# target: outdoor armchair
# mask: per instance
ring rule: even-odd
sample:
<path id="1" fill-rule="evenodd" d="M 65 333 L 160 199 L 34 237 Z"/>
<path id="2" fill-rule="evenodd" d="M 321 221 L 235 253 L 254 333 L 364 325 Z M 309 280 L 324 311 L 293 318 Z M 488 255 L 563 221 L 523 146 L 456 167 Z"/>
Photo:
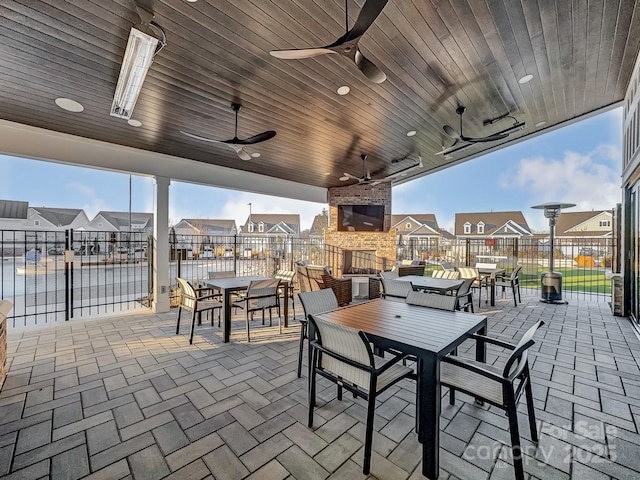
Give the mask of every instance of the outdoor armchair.
<path id="1" fill-rule="evenodd" d="M 523 392 L 525 393 L 528 411 L 528 417 L 532 441 L 537 444 L 538 438 L 536 427 L 535 413 L 527 355 L 528 349 L 534 344 L 533 337 L 536 332 L 545 322 L 539 320 L 525 333 L 516 345 L 480 335 L 475 335 L 471 337 L 512 351 L 503 369 L 480 362 L 455 356 L 447 356 L 442 360 L 440 374 L 441 384 L 450 388 L 450 404 L 455 405 L 455 390 L 459 390 L 506 411 L 508 418 L 511 438 L 515 475 L 517 480 L 525 480 L 517 417 L 517 404 Z"/>
<path id="2" fill-rule="evenodd" d="M 314 408 L 316 404 L 316 382 L 317 374 L 338 385 L 337 399 L 341 401 L 343 388 L 367 401 L 367 410 L 364 451 L 363 474 L 368 475 L 370 470 L 375 404 L 377 396 L 396 383 L 412 374 L 412 369 L 397 363 L 404 357 L 398 356 L 388 359 L 374 355 L 365 333 L 345 326 L 324 321 L 312 315 L 308 317 L 316 333 L 316 339 L 310 342 L 312 352 L 311 373 L 309 391 L 309 410 L 308 427 L 313 428 Z"/>
<path id="3" fill-rule="evenodd" d="M 308 316 L 312 315 L 338 309 L 339 308 L 338 301 L 332 289 L 324 289 L 311 292 L 303 292 L 299 293 L 299 299 L 302 304 L 304 312 L 304 319 L 300 321 L 301 325 L 301 331 L 299 343 L 299 348 L 297 374 L 298 378 L 301 378 L 302 359 L 305 339 L 309 339 Z M 309 356 L 308 366 L 311 367 L 311 351 L 308 350 Z"/>
<path id="4" fill-rule="evenodd" d="M 483 287 L 485 288 L 487 297 L 488 297 L 488 291 L 489 281 L 488 277 L 483 277 L 479 272 L 477 268 L 473 267 L 458 267 L 458 271 L 460 274 L 460 278 L 465 279 L 471 278 L 474 279 L 471 286 L 472 289 L 478 289 L 478 304 L 480 309 L 481 303 L 481 292 Z"/>
<path id="5" fill-rule="evenodd" d="M 339 278 L 333 277 L 327 268 L 321 276 L 324 288 L 331 288 L 334 292 L 340 306 L 346 305 L 352 301 L 352 282 L 351 278 Z"/>
<path id="6" fill-rule="evenodd" d="M 218 317 L 220 323 L 220 312 L 222 307 L 222 303 L 216 300 L 216 295 L 200 295 L 201 290 L 209 290 L 208 288 L 204 289 L 196 289 L 187 281 L 179 277 L 176 277 L 181 293 L 177 317 L 176 335 L 179 334 L 181 313 L 183 308 L 191 312 L 191 325 L 190 330 L 189 343 L 192 344 L 194 332 L 196 313 L 198 316 L 198 324 L 201 325 L 201 315 L 203 311 L 212 311 L 219 308 Z M 213 315 L 210 320 L 213 327 Z"/>
<path id="7" fill-rule="evenodd" d="M 269 310 L 269 326 L 272 326 L 272 309 L 277 308 L 279 313 L 279 298 L 278 294 L 279 280 L 275 279 L 270 279 L 266 280 L 257 280 L 251 281 L 244 298 L 233 303 L 233 307 L 241 308 L 245 310 L 246 324 L 247 341 L 250 342 L 250 313 L 253 321 L 253 313 L 257 311 L 262 311 L 262 323 L 264 326 L 265 318 L 265 310 Z M 279 316 L 279 325 L 281 330 L 280 313 Z"/>

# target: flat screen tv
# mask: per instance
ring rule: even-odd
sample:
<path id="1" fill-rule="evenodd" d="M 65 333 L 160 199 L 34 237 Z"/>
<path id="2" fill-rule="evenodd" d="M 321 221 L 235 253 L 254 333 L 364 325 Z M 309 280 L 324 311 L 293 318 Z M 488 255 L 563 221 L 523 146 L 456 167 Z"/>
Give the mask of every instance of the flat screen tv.
<path id="1" fill-rule="evenodd" d="M 384 228 L 384 205 L 338 205 L 338 231 L 371 232 L 382 232 Z"/>

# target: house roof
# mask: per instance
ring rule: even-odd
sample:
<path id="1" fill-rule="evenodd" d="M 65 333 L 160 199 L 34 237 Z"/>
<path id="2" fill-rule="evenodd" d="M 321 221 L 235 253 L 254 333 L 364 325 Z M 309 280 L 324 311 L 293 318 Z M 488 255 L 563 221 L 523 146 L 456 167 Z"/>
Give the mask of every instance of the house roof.
<path id="1" fill-rule="evenodd" d="M 395 214 L 391 216 L 391 225 L 396 228 L 399 234 L 409 233 L 416 230 L 419 226 L 415 224 L 416 222 L 423 225 L 427 225 L 433 232 L 437 234 L 439 230 L 436 218 L 434 214 Z M 413 222 L 411 228 L 407 229 L 405 224 L 410 221 Z"/>
<path id="2" fill-rule="evenodd" d="M 204 219 L 191 218 L 180 220 L 176 226 L 180 225 L 180 223 L 184 222 L 197 229 L 210 232 L 220 231 L 222 233 L 226 233 L 236 228 L 235 220 L 231 219 Z"/>
<path id="3" fill-rule="evenodd" d="M 245 223 L 242 228 L 242 232 L 248 233 L 248 225 L 250 221 L 257 225 L 262 222 L 265 226 L 264 232 L 259 232 L 255 231 L 251 233 L 273 233 L 275 232 L 274 228 L 279 224 L 284 224 L 286 227 L 284 233 L 288 233 L 299 234 L 300 230 L 300 214 L 252 214 Z"/>
<path id="4" fill-rule="evenodd" d="M 521 232 L 519 234 L 531 235 L 531 231 L 521 211 L 507 211 L 503 212 L 489 212 L 455 213 L 455 236 L 461 236 L 470 235 L 464 233 L 464 226 L 467 222 L 471 224 L 471 235 L 476 236 L 489 236 L 496 234 L 504 229 L 509 227 L 505 227 L 508 223 L 513 223 L 512 227 Z M 477 233 L 477 226 L 480 222 L 484 223 L 484 234 Z M 517 232 L 512 233 L 517 235 Z"/>
<path id="5" fill-rule="evenodd" d="M 44 207 L 29 207 L 44 219 L 53 225 L 59 227 L 69 226 L 78 216 L 83 213 L 83 209 L 54 208 Z"/>
<path id="6" fill-rule="evenodd" d="M 28 207 L 28 202 L 22 201 L 0 200 L 0 218 L 5 219 L 27 219 Z"/>
<path id="7" fill-rule="evenodd" d="M 90 222 L 92 225 L 100 215 L 108 222 L 116 228 L 121 229 L 129 226 L 129 221 L 131 217 L 131 223 L 136 225 L 143 224 L 145 230 L 153 227 L 153 213 L 137 212 L 124 212 L 104 211 L 100 211 Z"/>

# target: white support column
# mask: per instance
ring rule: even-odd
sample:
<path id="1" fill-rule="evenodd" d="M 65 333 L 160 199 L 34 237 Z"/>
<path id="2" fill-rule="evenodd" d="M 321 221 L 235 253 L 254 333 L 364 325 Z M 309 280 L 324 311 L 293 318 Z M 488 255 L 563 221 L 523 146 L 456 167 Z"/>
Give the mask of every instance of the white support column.
<path id="1" fill-rule="evenodd" d="M 169 194 L 170 179 L 166 177 L 155 176 L 155 186 L 154 196 L 154 231 L 153 254 L 153 293 L 152 308 L 155 313 L 160 313 L 170 311 L 169 290 Z"/>

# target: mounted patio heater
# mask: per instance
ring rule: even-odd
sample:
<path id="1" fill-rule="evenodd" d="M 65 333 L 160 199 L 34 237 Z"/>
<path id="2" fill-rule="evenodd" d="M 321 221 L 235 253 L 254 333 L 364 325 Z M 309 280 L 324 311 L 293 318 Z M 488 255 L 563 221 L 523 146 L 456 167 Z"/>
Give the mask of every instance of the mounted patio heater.
<path id="1" fill-rule="evenodd" d="M 549 271 L 541 273 L 541 301 L 546 303 L 561 304 L 566 304 L 567 302 L 562 300 L 562 273 L 554 271 L 554 243 L 556 221 L 560 214 L 562 209 L 570 208 L 575 206 L 575 204 L 552 202 L 530 207 L 536 209 L 543 209 L 545 217 L 549 219 L 550 232 L 549 255 Z"/>

